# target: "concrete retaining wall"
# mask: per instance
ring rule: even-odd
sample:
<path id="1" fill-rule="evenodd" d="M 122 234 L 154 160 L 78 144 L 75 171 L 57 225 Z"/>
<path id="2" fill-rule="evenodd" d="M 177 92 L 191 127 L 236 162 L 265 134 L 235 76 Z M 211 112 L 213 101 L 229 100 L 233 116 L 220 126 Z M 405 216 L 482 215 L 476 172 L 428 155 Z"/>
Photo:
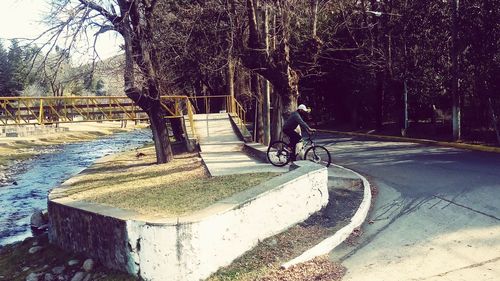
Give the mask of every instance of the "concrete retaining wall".
<path id="1" fill-rule="evenodd" d="M 64 132 L 68 131 L 68 128 L 64 127 L 41 126 L 33 124 L 33 126 L 28 125 L 24 126 L 12 126 L 2 127 L 0 130 L 0 137 L 23 137 L 41 135 L 49 133 Z"/>
<path id="2" fill-rule="evenodd" d="M 307 161 L 298 161 L 298 168 L 253 188 L 237 194 L 189 216 L 165 219 L 159 218 L 145 218 L 136 213 L 104 206 L 75 201 L 61 195 L 65 185 L 49 194 L 50 240 L 64 249 L 87 254 L 109 267 L 129 272 L 146 280 L 198 280 L 205 279 L 221 267 L 228 265 L 235 259 L 255 246 L 259 241 L 276 234 L 305 219 L 328 204 L 328 194 L 327 185 L 328 177 L 326 168 Z"/>

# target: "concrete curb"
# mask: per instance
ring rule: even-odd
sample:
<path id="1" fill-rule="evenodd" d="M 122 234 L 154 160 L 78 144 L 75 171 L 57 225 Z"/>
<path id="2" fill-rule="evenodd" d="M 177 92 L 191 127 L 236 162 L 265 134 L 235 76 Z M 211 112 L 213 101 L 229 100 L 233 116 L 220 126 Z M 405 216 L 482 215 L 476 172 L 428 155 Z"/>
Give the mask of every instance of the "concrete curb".
<path id="1" fill-rule="evenodd" d="M 265 163 L 269 163 L 269 162 L 267 158 L 267 147 L 262 145 L 262 144 L 252 142 L 250 143 L 245 143 L 243 147 L 243 151 L 252 157 L 256 158 L 261 161 Z"/>
<path id="2" fill-rule="evenodd" d="M 338 231 L 332 236 L 324 240 L 301 255 L 294 259 L 283 264 L 282 267 L 287 268 L 293 265 L 311 260 L 314 258 L 328 253 L 347 239 L 353 231 L 364 223 L 370 209 L 372 200 L 370 184 L 367 179 L 358 173 L 352 170 L 335 164 L 330 165 L 350 172 L 351 172 L 357 176 L 363 183 L 364 188 L 363 193 L 363 199 L 356 212 L 351 219 L 350 223 Z M 257 143 L 246 143 L 244 151 L 250 152 L 255 157 L 267 160 L 266 151 L 267 153 L 267 147 Z"/>
<path id="3" fill-rule="evenodd" d="M 241 122 L 241 121 L 237 115 L 232 113 L 229 113 L 229 119 L 233 128 L 233 129 L 239 138 L 246 143 L 252 142 L 253 137 L 252 136 L 245 127 L 239 127 L 241 126 L 236 123 Z"/>
<path id="4" fill-rule="evenodd" d="M 367 179 L 358 173 L 354 171 L 338 165 L 332 164 L 334 166 L 351 172 L 357 175 L 363 181 L 364 190 L 363 199 L 355 214 L 351 219 L 350 223 L 338 231 L 332 236 L 325 239 L 321 242 L 294 259 L 284 263 L 281 267 L 286 269 L 294 265 L 314 259 L 314 258 L 328 253 L 347 239 L 354 230 L 363 224 L 368 214 L 371 204 L 372 198 L 370 185 Z"/>
<path id="5" fill-rule="evenodd" d="M 401 141 L 431 145 L 446 147 L 451 147 L 461 149 L 465 149 L 470 150 L 487 152 L 500 153 L 500 147 L 495 147 L 489 146 L 460 143 L 439 141 L 423 139 L 419 139 L 395 136 L 377 135 L 363 133 L 347 132 L 338 131 L 330 130 L 317 130 L 321 132 L 342 135 L 357 136 L 364 137 L 368 137 L 377 139 L 397 141 Z"/>

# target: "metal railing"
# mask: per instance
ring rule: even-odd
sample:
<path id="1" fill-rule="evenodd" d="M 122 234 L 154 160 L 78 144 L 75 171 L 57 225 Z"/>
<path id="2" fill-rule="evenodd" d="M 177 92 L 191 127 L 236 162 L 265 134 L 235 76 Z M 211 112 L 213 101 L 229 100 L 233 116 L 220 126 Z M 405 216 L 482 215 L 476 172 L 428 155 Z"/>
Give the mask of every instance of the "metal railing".
<path id="1" fill-rule="evenodd" d="M 147 114 L 126 96 L 109 96 L 105 97 L 89 96 L 73 96 L 69 97 L 0 97 L 0 126 L 15 125 L 46 125 L 56 123 L 65 123 L 132 120 L 148 120 Z M 199 96 L 195 97 L 179 96 L 162 96 L 160 101 L 168 116 L 166 118 L 187 118 L 194 135 L 194 122 L 193 115 L 197 113 L 215 113 L 226 112 L 236 114 L 239 118 L 240 126 L 245 126 L 246 112 L 243 107 L 234 97 L 227 95 L 217 95 L 215 96 Z"/>
<path id="2" fill-rule="evenodd" d="M 215 95 L 211 96 L 200 96 L 188 97 L 191 101 L 195 108 L 197 108 L 196 112 L 200 114 L 221 113 L 233 113 L 237 115 L 239 119 L 238 122 L 241 129 L 245 127 L 246 119 L 246 111 L 240 103 L 233 97 L 229 95 Z"/>

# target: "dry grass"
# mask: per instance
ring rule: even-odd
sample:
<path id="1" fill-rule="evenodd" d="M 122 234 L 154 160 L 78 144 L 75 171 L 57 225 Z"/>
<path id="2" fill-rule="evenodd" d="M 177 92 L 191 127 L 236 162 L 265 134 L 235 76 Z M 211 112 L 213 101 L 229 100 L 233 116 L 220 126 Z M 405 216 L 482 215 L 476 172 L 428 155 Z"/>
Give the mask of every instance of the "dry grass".
<path id="1" fill-rule="evenodd" d="M 262 241 L 259 245 L 236 260 L 229 266 L 221 269 L 207 280 L 210 281 L 244 281 L 263 280 L 267 281 L 278 280 L 311 280 L 332 281 L 340 280 L 344 273 L 344 269 L 339 265 L 331 262 L 326 258 L 317 259 L 310 262 L 298 265 L 285 270 L 280 268 L 281 264 L 290 260 L 296 257 L 325 238 L 331 236 L 337 229 L 336 227 L 330 228 L 322 226 L 318 224 L 309 225 L 304 223 L 292 227 L 286 231 Z"/>
<path id="2" fill-rule="evenodd" d="M 341 280 L 345 273 L 346 269 L 342 266 L 329 260 L 328 256 L 321 256 L 307 262 L 293 266 L 285 270 L 283 269 L 274 269 L 267 275 L 257 280 L 262 281 L 302 281 L 307 280 L 336 281 Z"/>
<path id="3" fill-rule="evenodd" d="M 194 153 L 177 154 L 174 160 L 166 164 L 154 165 L 155 160 L 154 147 L 148 147 L 136 151 L 119 154 L 94 165 L 82 175 L 78 177 L 66 194 L 74 199 L 104 204 L 124 209 L 133 210 L 145 215 L 150 215 L 166 217 L 180 215 L 205 208 L 217 201 L 254 186 L 277 175 L 276 173 L 263 173 L 216 177 L 209 177 L 208 173 L 200 158 Z"/>

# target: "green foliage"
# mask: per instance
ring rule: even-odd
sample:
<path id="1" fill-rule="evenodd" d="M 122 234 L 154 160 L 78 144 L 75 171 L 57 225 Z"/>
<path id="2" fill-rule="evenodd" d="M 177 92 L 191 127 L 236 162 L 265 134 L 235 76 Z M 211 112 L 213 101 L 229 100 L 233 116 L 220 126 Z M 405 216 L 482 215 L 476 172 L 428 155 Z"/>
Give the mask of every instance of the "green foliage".
<path id="1" fill-rule="evenodd" d="M 106 93 L 104 81 L 101 79 L 100 79 L 96 82 L 95 89 L 94 87 L 96 96 L 105 96 Z"/>
<path id="2" fill-rule="evenodd" d="M 0 41 L 0 96 L 17 96 L 24 90 L 25 77 L 27 76 L 29 65 L 27 61 L 31 54 L 31 50 L 26 48 L 22 48 L 17 40 L 12 40 L 7 51 L 1 43 Z"/>

